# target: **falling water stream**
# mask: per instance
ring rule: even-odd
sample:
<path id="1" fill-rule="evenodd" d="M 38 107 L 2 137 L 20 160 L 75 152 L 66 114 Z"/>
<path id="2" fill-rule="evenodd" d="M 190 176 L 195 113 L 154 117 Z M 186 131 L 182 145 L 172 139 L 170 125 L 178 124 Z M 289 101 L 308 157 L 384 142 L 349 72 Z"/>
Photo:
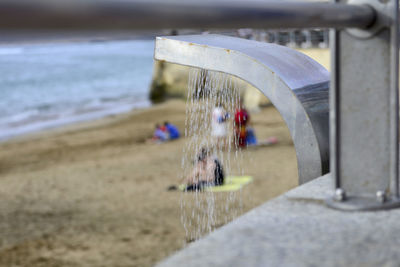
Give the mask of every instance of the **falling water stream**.
<path id="1" fill-rule="evenodd" d="M 198 156 L 202 149 L 206 149 L 212 157 L 217 158 L 223 166 L 225 177 L 244 174 L 243 165 L 243 155 L 233 135 L 234 125 L 234 114 L 240 102 L 240 90 L 230 75 L 219 72 L 192 68 L 189 73 L 188 92 L 187 97 L 185 129 L 186 142 L 184 146 L 182 159 L 183 179 L 191 175 Z M 202 191 L 186 191 L 181 197 L 181 218 L 186 234 L 186 240 L 190 242 L 196 240 L 236 217 L 242 212 L 242 199 L 241 190 L 233 192 L 212 192 L 204 190 Z M 226 140 L 218 139 L 212 135 L 212 119 L 214 108 L 219 104 L 226 113 Z"/>

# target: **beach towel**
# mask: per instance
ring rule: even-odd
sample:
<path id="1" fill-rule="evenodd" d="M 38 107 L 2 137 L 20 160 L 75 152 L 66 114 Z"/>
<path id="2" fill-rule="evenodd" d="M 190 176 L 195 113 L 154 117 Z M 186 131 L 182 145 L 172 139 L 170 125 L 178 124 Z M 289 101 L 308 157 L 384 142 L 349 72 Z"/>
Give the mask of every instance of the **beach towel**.
<path id="1" fill-rule="evenodd" d="M 224 179 L 224 184 L 219 186 L 212 186 L 206 187 L 205 186 L 204 191 L 211 192 L 232 192 L 237 191 L 243 187 L 251 182 L 252 182 L 253 178 L 250 176 L 229 176 Z M 185 191 L 186 185 L 183 184 L 179 186 L 179 190 L 184 191 Z"/>

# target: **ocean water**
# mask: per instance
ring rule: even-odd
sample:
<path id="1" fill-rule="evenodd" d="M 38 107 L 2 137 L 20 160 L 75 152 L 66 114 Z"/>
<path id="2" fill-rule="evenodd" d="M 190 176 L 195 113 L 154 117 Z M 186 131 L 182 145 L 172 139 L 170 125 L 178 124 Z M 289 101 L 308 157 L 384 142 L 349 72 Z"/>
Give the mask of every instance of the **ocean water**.
<path id="1" fill-rule="evenodd" d="M 18 135 L 80 121 L 90 120 L 149 106 L 148 93 L 152 75 L 154 42 L 149 40 L 143 41 L 116 41 L 85 43 L 65 43 L 10 46 L 0 46 L 0 140 L 5 140 Z"/>

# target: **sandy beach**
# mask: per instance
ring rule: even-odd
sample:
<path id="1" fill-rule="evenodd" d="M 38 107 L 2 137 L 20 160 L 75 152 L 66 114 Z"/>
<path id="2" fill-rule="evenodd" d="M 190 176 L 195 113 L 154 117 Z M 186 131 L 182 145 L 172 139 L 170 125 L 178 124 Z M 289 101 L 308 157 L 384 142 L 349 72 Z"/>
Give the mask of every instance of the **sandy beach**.
<path id="1" fill-rule="evenodd" d="M 155 123 L 167 120 L 175 124 L 183 131 L 185 126 L 185 102 L 174 100 L 143 110 L 78 124 L 14 139 L 0 144 L 0 266 L 151 266 L 193 241 L 185 235 L 185 230 L 181 222 L 182 202 L 190 204 L 194 198 L 177 191 L 166 191 L 167 187 L 177 183 L 182 171 L 181 164 L 184 139 L 159 145 L 145 142 L 152 134 Z M 297 185 L 297 169 L 295 152 L 289 132 L 276 109 L 270 106 L 251 116 L 259 140 L 275 135 L 280 141 L 275 145 L 244 150 L 241 155 L 245 174 L 253 176 L 254 181 L 234 195 L 233 208 L 238 216 Z M 220 203 L 233 196 L 228 193 L 215 193 Z M 214 222 L 213 228 L 219 227 L 227 221 L 225 214 Z"/>

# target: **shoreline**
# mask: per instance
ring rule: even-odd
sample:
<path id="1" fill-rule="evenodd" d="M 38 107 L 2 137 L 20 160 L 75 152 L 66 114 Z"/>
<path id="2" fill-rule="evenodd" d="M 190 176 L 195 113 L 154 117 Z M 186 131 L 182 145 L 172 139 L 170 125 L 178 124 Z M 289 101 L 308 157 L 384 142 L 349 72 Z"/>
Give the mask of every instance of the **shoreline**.
<path id="1" fill-rule="evenodd" d="M 0 46 L 0 54 L 3 65 L 4 76 L 2 80 L 3 88 L 0 106 L 0 139 L 7 139 L 13 136 L 29 132 L 56 127 L 64 124 L 95 119 L 109 115 L 128 111 L 134 108 L 149 106 L 148 91 L 152 78 L 154 41 L 119 41 L 111 40 L 104 43 L 59 43 L 15 45 L 11 47 Z"/>
<path id="2" fill-rule="evenodd" d="M 53 126 L 50 126 L 36 129 L 19 134 L 16 134 L 9 137 L 4 138 L 0 137 L 0 144 L 11 143 L 30 140 L 43 138 L 47 136 L 73 132 L 74 131 L 78 131 L 95 127 L 103 126 L 123 120 L 131 116 L 135 116 L 143 112 L 145 112 L 165 103 L 157 104 L 153 104 L 149 103 L 149 105 L 138 108 L 125 108 L 120 112 L 109 112 L 105 111 L 100 114 L 89 114 L 90 116 L 85 117 L 81 119 L 72 119 L 66 122 L 57 123 Z"/>
<path id="3" fill-rule="evenodd" d="M 100 108 L 91 112 L 78 112 L 71 116 L 64 117 L 60 115 L 52 120 L 40 120 L 36 123 L 31 123 L 23 124 L 19 127 L 12 129 L 10 127 L 6 133 L 2 132 L 0 135 L 0 143 L 11 141 L 17 139 L 24 138 L 24 136 L 28 136 L 43 133 L 47 131 L 57 131 L 60 127 L 60 130 L 69 126 L 74 127 L 73 125 L 78 124 L 89 124 L 93 121 L 98 121 L 110 117 L 116 117 L 123 114 L 128 114 L 133 112 L 148 109 L 153 106 L 149 100 L 145 102 L 122 106 L 115 106 L 111 108 Z"/>

